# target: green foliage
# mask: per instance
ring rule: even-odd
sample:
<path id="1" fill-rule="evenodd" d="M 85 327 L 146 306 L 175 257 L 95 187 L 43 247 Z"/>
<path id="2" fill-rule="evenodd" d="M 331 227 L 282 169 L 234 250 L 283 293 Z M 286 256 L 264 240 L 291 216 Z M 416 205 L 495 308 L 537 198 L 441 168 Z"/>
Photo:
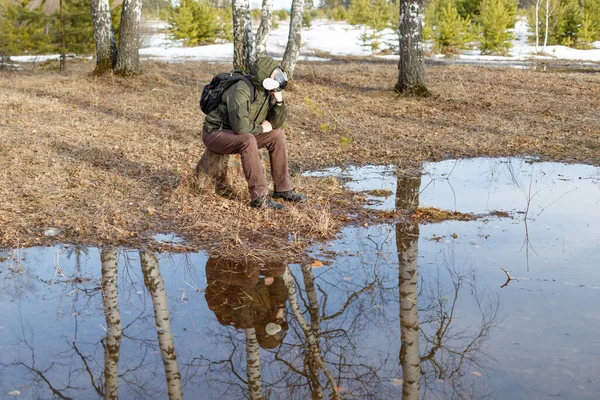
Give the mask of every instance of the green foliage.
<path id="1" fill-rule="evenodd" d="M 457 3 L 451 0 L 433 0 L 425 11 L 424 39 L 433 41 L 434 49 L 443 53 L 453 53 L 459 50 L 470 48 L 477 37 L 479 30 L 477 26 L 471 22 L 470 17 L 462 17 L 459 13 L 457 7 Z"/>
<path id="2" fill-rule="evenodd" d="M 579 30 L 583 23 L 583 15 L 577 0 L 567 0 L 558 23 L 556 34 L 554 35 L 558 43 L 567 46 L 573 46 L 576 42 L 578 38 Z"/>
<path id="3" fill-rule="evenodd" d="M 284 21 L 289 18 L 289 12 L 285 10 L 281 9 L 279 9 L 273 11 L 273 16 L 275 20 L 275 18 L 279 21 Z"/>
<path id="4" fill-rule="evenodd" d="M 260 21 L 262 18 L 262 10 L 260 9 L 252 9 L 251 11 L 250 9 L 251 19 L 254 21 Z"/>
<path id="5" fill-rule="evenodd" d="M 557 44 L 569 46 L 574 46 L 582 48 L 590 48 L 593 42 L 600 39 L 600 1 L 596 0 L 550 0 L 550 7 L 548 29 L 548 44 L 553 45 Z M 545 33 L 546 4 L 543 1 L 539 9 L 538 24 L 539 44 L 542 45 Z M 528 20 L 533 32 L 532 40 L 535 41 L 535 5 L 528 10 Z"/>
<path id="6" fill-rule="evenodd" d="M 214 7 L 210 1 L 206 0 L 182 0 L 177 7 L 172 8 L 171 15 L 169 19 L 171 26 L 170 31 L 174 38 L 183 40 L 185 45 L 189 46 L 214 43 L 219 38 L 227 38 L 228 26 L 231 16 L 231 11 L 229 10 L 228 15 Z"/>
<path id="7" fill-rule="evenodd" d="M 591 44 L 595 41 L 600 39 L 600 1 L 596 0 L 584 0 L 583 5 L 583 17 L 582 24 L 578 32 L 578 46 L 584 48 L 592 48 Z"/>
<path id="8" fill-rule="evenodd" d="M 229 42 L 233 42 L 233 24 L 231 4 L 225 8 L 218 9 L 217 13 L 218 15 L 218 31 L 217 35 L 219 39 Z"/>
<path id="9" fill-rule="evenodd" d="M 306 28 L 310 28 L 312 25 L 312 21 L 316 18 L 318 14 L 316 10 L 312 9 L 310 10 L 304 10 L 303 14 L 302 15 L 302 27 Z"/>
<path id="10" fill-rule="evenodd" d="M 92 20 L 89 1 L 81 0 L 63 0 L 63 14 L 65 37 L 66 53 L 87 54 L 93 53 L 95 49 L 95 41 L 94 41 Z M 55 43 L 60 47 L 60 16 L 58 11 L 52 14 L 53 20 L 52 29 Z"/>
<path id="11" fill-rule="evenodd" d="M 482 36 L 480 48 L 482 54 L 503 54 L 507 53 L 511 46 L 510 42 L 513 38 L 513 34 L 507 30 L 515 25 L 515 14 L 510 6 L 507 6 L 507 0 L 482 0 L 480 4 L 480 13 L 478 20 L 481 28 Z"/>
<path id="12" fill-rule="evenodd" d="M 468 18 L 472 20 L 476 18 L 480 13 L 480 0 L 457 0 L 455 4 L 457 11 L 461 18 L 465 19 Z"/>
<path id="13" fill-rule="evenodd" d="M 353 25 L 360 25 L 369 26 L 371 19 L 371 0 L 353 0 L 348 10 L 348 22 Z"/>
<path id="14" fill-rule="evenodd" d="M 21 0 L 16 3 L 12 3 L 8 0 L 0 0 L 0 55 L 37 54 L 48 52 L 52 50 L 51 39 L 47 34 L 46 29 L 48 21 L 42 9 L 44 3 L 34 8 L 29 7 L 29 0 Z"/>
<path id="15" fill-rule="evenodd" d="M 347 9 L 343 6 L 340 5 L 328 11 L 328 18 L 329 18 L 335 21 L 346 21 L 348 18 L 348 13 Z"/>

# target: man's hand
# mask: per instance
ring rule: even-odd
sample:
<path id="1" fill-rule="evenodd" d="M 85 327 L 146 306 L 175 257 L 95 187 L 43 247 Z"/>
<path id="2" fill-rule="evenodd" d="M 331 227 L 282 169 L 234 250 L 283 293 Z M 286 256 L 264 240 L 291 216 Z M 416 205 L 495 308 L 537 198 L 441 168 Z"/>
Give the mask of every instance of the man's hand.
<path id="1" fill-rule="evenodd" d="M 261 124 L 263 131 L 263 133 L 265 133 L 269 132 L 273 130 L 273 128 L 270 122 L 265 120 Z"/>
<path id="2" fill-rule="evenodd" d="M 283 102 L 283 96 L 281 91 L 275 91 L 270 93 L 273 95 L 277 102 Z"/>

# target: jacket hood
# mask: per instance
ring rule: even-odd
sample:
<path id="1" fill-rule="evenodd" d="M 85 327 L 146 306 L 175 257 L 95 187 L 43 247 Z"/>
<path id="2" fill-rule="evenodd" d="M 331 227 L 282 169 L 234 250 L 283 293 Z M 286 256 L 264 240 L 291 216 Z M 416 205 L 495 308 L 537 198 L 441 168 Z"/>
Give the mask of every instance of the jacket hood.
<path id="1" fill-rule="evenodd" d="M 270 57 L 265 56 L 258 58 L 252 67 L 251 74 L 253 75 L 252 80 L 254 84 L 258 87 L 262 89 L 263 88 L 262 83 L 264 79 L 268 78 L 275 69 L 281 66 L 279 62 Z"/>

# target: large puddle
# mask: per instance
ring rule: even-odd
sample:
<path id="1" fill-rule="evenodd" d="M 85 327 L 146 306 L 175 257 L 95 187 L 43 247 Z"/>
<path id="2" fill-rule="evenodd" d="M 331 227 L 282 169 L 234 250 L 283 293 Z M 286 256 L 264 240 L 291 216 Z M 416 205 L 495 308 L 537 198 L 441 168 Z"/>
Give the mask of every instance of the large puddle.
<path id="1" fill-rule="evenodd" d="M 503 210 L 511 217 L 491 216 L 468 222 L 452 221 L 420 225 L 404 217 L 393 223 L 345 228 L 338 239 L 312 248 L 316 262 L 307 266 L 226 262 L 199 254 L 157 254 L 145 251 L 100 249 L 69 246 L 3 251 L 0 255 L 0 398 L 89 398 L 156 399 L 160 398 L 219 399 L 263 398 L 278 399 L 340 398 L 535 399 L 558 397 L 568 399 L 597 399 L 600 388 L 600 253 L 600 170 L 589 166 L 553 164 L 514 159 L 478 159 L 424 164 L 424 175 L 398 174 L 389 166 L 323 171 L 347 177 L 349 188 L 368 192 L 371 207 L 413 209 L 417 207 L 433 207 L 480 214 Z M 168 235 L 159 240 L 179 241 Z"/>

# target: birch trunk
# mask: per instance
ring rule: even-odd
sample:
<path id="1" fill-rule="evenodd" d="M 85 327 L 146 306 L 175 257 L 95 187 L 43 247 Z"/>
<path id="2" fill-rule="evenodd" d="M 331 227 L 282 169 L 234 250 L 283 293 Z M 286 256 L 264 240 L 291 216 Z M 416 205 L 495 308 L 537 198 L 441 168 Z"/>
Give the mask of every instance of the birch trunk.
<path id="1" fill-rule="evenodd" d="M 272 25 L 273 0 L 263 0 L 262 5 L 262 16 L 260 25 L 257 31 L 256 40 L 256 58 L 267 55 L 266 44 Z"/>
<path id="2" fill-rule="evenodd" d="M 254 51 L 254 40 L 252 30 L 249 6 L 249 0 L 232 0 L 233 26 L 233 38 L 234 46 L 233 63 L 234 69 L 240 70 L 245 73 L 249 73 L 255 58 Z"/>
<path id="3" fill-rule="evenodd" d="M 398 80 L 395 86 L 395 90 L 402 95 L 420 97 L 426 97 L 430 95 L 426 85 L 424 62 L 423 35 L 423 0 L 400 0 L 399 45 L 399 53 L 400 57 L 398 67 L 399 71 Z"/>
<path id="4" fill-rule="evenodd" d="M 539 16 L 540 0 L 536 0 L 535 11 L 535 52 L 538 53 L 539 51 Z"/>
<path id="5" fill-rule="evenodd" d="M 145 285 L 151 296 L 154 310 L 155 320 L 159 345 L 164 366 L 167 384 L 169 400 L 176 400 L 183 399 L 181 384 L 181 377 L 178 366 L 171 328 L 167 296 L 164 282 L 160 273 L 158 261 L 154 253 L 144 251 L 140 251 L 140 261 Z"/>
<path id="6" fill-rule="evenodd" d="M 288 290 L 288 296 L 290 303 L 290 308 L 294 316 L 301 328 L 305 336 L 307 343 L 307 363 L 312 379 L 309 383 L 312 389 L 313 399 L 320 399 L 324 398 L 323 389 L 319 380 L 319 373 L 322 372 L 326 375 L 333 392 L 331 399 L 340 399 L 339 392 L 334 376 L 324 363 L 320 351 L 320 347 L 317 342 L 317 339 L 313 333 L 311 327 L 302 314 L 297 298 L 296 288 L 288 266 L 282 277 Z"/>
<path id="7" fill-rule="evenodd" d="M 282 62 L 282 66 L 291 79 L 297 62 L 300 50 L 301 42 L 302 21 L 305 4 L 305 0 L 293 0 L 290 18 L 290 25 L 288 39 Z"/>
<path id="8" fill-rule="evenodd" d="M 260 350 L 256 334 L 255 328 L 245 329 L 246 337 L 247 368 L 248 385 L 250 393 L 250 400 L 259 400 L 263 399 L 261 385 L 260 356 Z"/>
<path id="9" fill-rule="evenodd" d="M 102 275 L 102 279 L 101 286 L 102 290 L 105 316 L 107 327 L 107 331 L 104 348 L 105 352 L 104 363 L 104 374 L 105 378 L 104 393 L 104 399 L 109 400 L 113 400 L 118 399 L 118 389 L 119 381 L 118 366 L 120 355 L 120 346 L 122 335 L 121 317 L 118 302 L 118 288 L 117 284 L 118 268 L 118 252 L 114 249 L 106 249 L 101 251 Z"/>
<path id="10" fill-rule="evenodd" d="M 315 286 L 313 270 L 311 265 L 302 266 L 302 271 L 305 288 L 309 304 L 309 314 L 311 318 L 311 329 L 317 340 L 317 344 L 320 351 L 320 326 L 321 320 L 319 302 L 317 292 Z"/>
<path id="11" fill-rule="evenodd" d="M 131 76 L 139 74 L 140 70 L 139 63 L 139 53 L 140 29 L 142 6 L 142 0 L 124 0 L 123 5 L 120 28 L 119 45 L 117 60 L 115 70 L 119 74 L 125 76 Z"/>
<path id="12" fill-rule="evenodd" d="M 117 50 L 110 11 L 109 0 L 91 0 L 90 2 L 93 24 L 94 38 L 96 46 L 96 66 L 94 72 L 97 75 L 111 71 L 116 63 L 117 55 Z"/>
<path id="13" fill-rule="evenodd" d="M 399 357 L 402 368 L 403 386 L 402 400 L 418 400 L 419 398 L 421 368 L 420 367 L 419 340 L 418 289 L 418 252 L 419 224 L 408 217 L 405 221 L 396 224 L 396 237 L 399 265 L 400 322 L 401 334 L 401 347 Z M 406 175 L 399 174 L 397 187 L 396 202 L 397 209 L 414 211 L 418 208 L 421 177 L 420 172 Z"/>
<path id="14" fill-rule="evenodd" d="M 545 25 L 545 30 L 544 43 L 543 50 L 544 52 L 547 45 L 548 35 L 549 24 L 550 6 L 550 1 L 548 0 L 546 0 L 546 6 Z"/>

